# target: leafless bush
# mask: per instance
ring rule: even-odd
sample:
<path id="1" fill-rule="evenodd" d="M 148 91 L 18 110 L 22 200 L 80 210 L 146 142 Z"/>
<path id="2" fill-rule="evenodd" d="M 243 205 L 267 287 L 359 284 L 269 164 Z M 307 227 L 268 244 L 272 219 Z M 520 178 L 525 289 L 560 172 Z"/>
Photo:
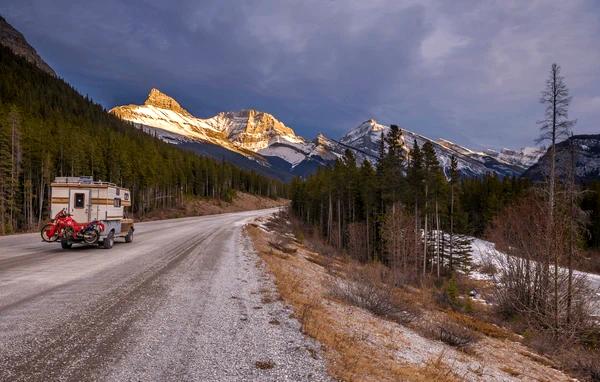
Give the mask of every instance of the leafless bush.
<path id="1" fill-rule="evenodd" d="M 492 276 L 496 275 L 498 271 L 497 267 L 494 263 L 492 259 L 489 257 L 483 257 L 481 263 L 479 267 L 479 272 Z"/>
<path id="2" fill-rule="evenodd" d="M 387 316 L 397 311 L 392 299 L 392 291 L 391 287 L 381 280 L 387 276 L 380 272 L 386 272 L 383 267 L 372 266 L 367 268 L 354 268 L 348 272 L 348 279 L 338 278 L 332 285 L 329 292 L 335 297 L 354 305 L 365 309 L 379 316 Z"/>
<path id="3" fill-rule="evenodd" d="M 428 324 L 424 329 L 427 336 L 433 339 L 441 341 L 448 345 L 465 350 L 480 339 L 480 335 L 465 327 L 452 322 L 443 322 L 445 323 L 433 324 Z"/>
<path id="4" fill-rule="evenodd" d="M 558 348 L 566 349 L 554 356 L 561 364 L 565 370 L 568 370 L 571 375 L 575 376 L 581 380 L 596 382 L 600 382 L 600 350 L 592 350 L 577 346 L 569 347 L 567 348 L 562 346 Z"/>
<path id="5" fill-rule="evenodd" d="M 292 245 L 292 241 L 290 238 L 284 237 L 279 237 L 278 240 L 274 241 L 270 241 L 269 244 L 274 248 L 284 253 L 289 254 L 293 254 L 297 252 L 297 248 Z"/>
<path id="6" fill-rule="evenodd" d="M 265 224 L 266 227 L 272 230 L 276 230 L 283 233 L 291 233 L 291 224 L 289 220 L 289 213 L 285 210 L 280 210 L 272 215 L 271 217 Z"/>
<path id="7" fill-rule="evenodd" d="M 385 215 L 382 233 L 386 252 L 389 257 L 390 268 L 392 269 L 393 281 L 395 285 L 400 285 L 413 282 L 415 281 L 415 277 L 419 274 L 418 270 L 421 263 L 420 251 L 420 239 L 415 231 L 415 226 L 414 217 L 410 214 L 400 205 L 396 204 L 392 210 Z"/>
<path id="8" fill-rule="evenodd" d="M 330 294 L 334 297 L 353 305 L 367 310 L 377 315 L 404 325 L 411 323 L 421 314 L 418 309 L 402 301 L 398 298 L 394 296 L 394 288 L 391 283 L 391 278 L 389 268 L 379 264 L 371 264 L 363 267 L 351 266 L 346 271 L 347 278 L 337 278 L 330 288 Z"/>
<path id="9" fill-rule="evenodd" d="M 585 277 L 558 266 L 560 258 L 566 256 L 570 253 L 569 241 L 576 233 L 571 230 L 568 218 L 557 209 L 554 227 L 549 226 L 547 214 L 547 205 L 543 199 L 533 194 L 519 201 L 502 212 L 495 218 L 488 235 L 499 250 L 494 262 L 498 269 L 495 279 L 494 297 L 498 311 L 505 317 L 518 316 L 526 321 L 529 327 L 538 330 L 549 329 L 555 339 L 559 337 L 564 339 L 578 335 L 582 328 L 589 327 L 592 317 L 592 304 L 594 296 Z"/>

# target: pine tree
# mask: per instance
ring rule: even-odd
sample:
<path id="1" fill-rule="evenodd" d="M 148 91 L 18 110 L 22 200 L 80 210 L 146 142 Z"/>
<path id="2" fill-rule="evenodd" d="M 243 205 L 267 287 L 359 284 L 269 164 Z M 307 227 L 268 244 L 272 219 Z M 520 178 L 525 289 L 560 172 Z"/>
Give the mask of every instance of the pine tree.
<path id="1" fill-rule="evenodd" d="M 453 267 L 453 262 L 454 258 L 453 254 L 454 246 L 454 220 L 455 198 L 455 190 L 458 180 L 458 163 L 455 156 L 451 155 L 450 178 L 450 229 L 449 256 L 449 268 L 452 273 Z"/>
<path id="2" fill-rule="evenodd" d="M 547 257 L 544 261 L 545 272 L 544 273 L 544 285 L 548 287 L 549 279 L 549 264 L 551 257 L 554 262 L 554 294 L 555 320 L 554 325 L 558 328 L 558 302 L 559 298 L 558 291 L 558 261 L 559 254 L 553 245 L 555 230 L 555 222 L 554 215 L 555 211 L 556 175 L 556 144 L 559 139 L 568 137 L 572 126 L 574 125 L 576 121 L 568 119 L 568 108 L 572 99 L 563 77 L 560 73 L 561 67 L 554 62 L 551 68 L 550 75 L 546 83 L 546 87 L 542 93 L 540 101 L 545 107 L 545 118 L 539 122 L 541 134 L 537 142 L 550 141 L 550 168 L 548 182 L 548 225 L 549 229 L 548 236 L 548 252 Z"/>
<path id="3" fill-rule="evenodd" d="M 465 235 L 455 235 L 453 238 L 454 256 L 456 257 L 455 262 L 455 268 L 459 270 L 464 274 L 468 275 L 472 268 L 472 239 Z"/>
<path id="4" fill-rule="evenodd" d="M 13 166 L 12 161 L 13 159 L 11 151 L 11 139 L 10 130 L 7 123 L 3 120 L 0 120 L 0 234 L 6 234 L 8 230 L 8 221 L 10 206 L 12 202 L 11 185 L 11 173 Z"/>

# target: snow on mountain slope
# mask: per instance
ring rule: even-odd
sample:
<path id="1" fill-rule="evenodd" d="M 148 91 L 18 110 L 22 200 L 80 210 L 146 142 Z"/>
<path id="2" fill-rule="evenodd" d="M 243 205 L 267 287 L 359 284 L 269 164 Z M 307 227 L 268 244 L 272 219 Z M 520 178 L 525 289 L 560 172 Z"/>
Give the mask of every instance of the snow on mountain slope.
<path id="1" fill-rule="evenodd" d="M 491 156 L 504 162 L 523 167 L 526 169 L 535 164 L 546 151 L 546 147 L 524 147 L 519 150 L 515 150 L 504 148 L 499 151 L 497 151 L 490 149 L 485 150 L 486 154 Z"/>
<path id="2" fill-rule="evenodd" d="M 293 165 L 299 164 L 314 147 L 312 143 L 305 140 L 270 114 L 251 109 L 234 112 L 222 112 L 210 118 L 203 119 L 195 117 L 179 105 L 177 101 L 156 89 L 152 89 L 143 105 L 132 105 L 118 106 L 110 110 L 111 113 L 140 127 L 150 127 L 163 130 L 157 133 L 161 138 L 172 139 L 165 132 L 177 134 L 178 138 L 185 137 L 190 139 L 221 146 L 250 157 L 256 157 L 255 153 L 265 156 L 276 156 Z"/>
<path id="3" fill-rule="evenodd" d="M 389 127 L 371 119 L 350 130 L 339 142 L 320 134 L 312 141 L 307 140 L 270 114 L 252 109 L 229 112 L 222 112 L 210 118 L 199 118 L 194 116 L 181 106 L 177 101 L 156 89 L 152 89 L 143 105 L 128 105 L 115 107 L 109 112 L 123 119 L 169 143 L 185 142 L 189 141 L 215 145 L 240 154 L 267 167 L 277 166 L 279 170 L 289 171 L 294 175 L 306 176 L 321 166 L 329 164 L 341 157 L 347 148 L 353 148 L 359 164 L 365 159 L 375 163 L 379 154 L 379 144 L 382 134 L 388 133 Z M 471 150 L 444 139 L 433 140 L 416 133 L 402 129 L 406 152 L 412 148 L 414 140 L 421 146 L 427 141 L 432 142 L 441 164 L 447 175 L 450 165 L 450 156 L 457 156 L 459 170 L 463 176 L 479 176 L 492 172 L 502 176 L 520 175 L 527 167 L 530 162 L 537 160 L 537 152 L 532 150 L 519 152 L 509 150 L 480 152 Z"/>
<path id="4" fill-rule="evenodd" d="M 575 169 L 575 177 L 578 182 L 584 183 L 600 179 L 600 134 L 589 134 L 585 135 L 574 135 L 556 145 L 556 169 L 558 177 L 567 180 L 570 170 L 573 159 Z M 549 174 L 550 162 L 550 155 L 547 151 L 539 160 L 524 173 L 524 176 L 536 181 L 546 180 Z"/>
<path id="5" fill-rule="evenodd" d="M 412 148 L 415 140 L 420 147 L 427 141 L 431 142 L 434 146 L 438 159 L 446 174 L 449 174 L 450 159 L 453 154 L 457 159 L 459 172 L 465 176 L 480 176 L 491 172 L 503 176 L 518 175 L 525 170 L 525 167 L 506 162 L 482 152 L 477 152 L 443 139 L 434 140 L 401 128 L 403 136 L 404 147 L 407 152 Z M 379 124 L 374 118 L 364 122 L 346 134 L 340 142 L 345 145 L 358 148 L 365 153 L 358 152 L 357 157 L 361 160 L 366 159 L 376 163 L 382 134 L 387 134 L 389 126 Z"/>

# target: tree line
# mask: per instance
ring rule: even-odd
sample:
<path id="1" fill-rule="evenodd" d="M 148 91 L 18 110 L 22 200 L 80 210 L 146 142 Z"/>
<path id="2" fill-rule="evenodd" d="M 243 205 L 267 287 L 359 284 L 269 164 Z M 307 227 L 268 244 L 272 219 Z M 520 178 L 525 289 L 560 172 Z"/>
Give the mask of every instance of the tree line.
<path id="1" fill-rule="evenodd" d="M 381 261 L 386 264 L 398 266 L 405 270 L 411 269 L 413 275 L 448 274 L 458 269 L 468 272 L 470 265 L 468 235 L 480 235 L 497 212 L 523 193 L 530 182 L 517 178 L 500 178 L 490 174 L 478 179 L 460 179 L 457 159 L 452 156 L 449 176 L 445 177 L 432 143 L 427 140 L 421 147 L 416 141 L 406 148 L 401 129 L 393 124 L 386 135 L 382 135 L 378 162 L 373 166 L 367 159 L 359 166 L 351 149 L 331 167 L 321 169 L 304 181 L 297 179 L 292 182 L 290 192 L 294 214 L 312 227 L 331 244 L 346 250 L 353 256 L 363 261 Z"/>
<path id="2" fill-rule="evenodd" d="M 245 171 L 222 161 L 216 161 L 187 152 L 149 136 L 106 112 L 101 106 L 82 96 L 64 81 L 50 76 L 4 47 L 0 46 L 0 234 L 35 228 L 48 216 L 49 185 L 55 176 L 69 176 L 92 175 L 94 179 L 112 182 L 131 189 L 133 213 L 140 215 L 156 208 L 176 206 L 186 195 L 230 200 L 236 191 L 271 197 L 285 196 L 287 189 L 285 184 L 250 171 Z"/>

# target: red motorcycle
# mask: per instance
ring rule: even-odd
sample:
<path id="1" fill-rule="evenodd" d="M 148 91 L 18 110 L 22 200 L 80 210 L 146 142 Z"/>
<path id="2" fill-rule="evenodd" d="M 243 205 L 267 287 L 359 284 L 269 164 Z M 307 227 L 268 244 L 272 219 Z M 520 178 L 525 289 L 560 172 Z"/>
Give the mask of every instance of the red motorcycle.
<path id="1" fill-rule="evenodd" d="M 77 223 L 65 209 L 61 209 L 52 220 L 42 228 L 41 233 L 42 239 L 47 242 L 52 242 L 60 240 L 70 247 L 70 242 L 83 242 L 87 244 L 93 244 L 97 243 L 101 233 L 105 228 L 101 222 L 95 220 L 91 222 L 84 224 Z"/>

